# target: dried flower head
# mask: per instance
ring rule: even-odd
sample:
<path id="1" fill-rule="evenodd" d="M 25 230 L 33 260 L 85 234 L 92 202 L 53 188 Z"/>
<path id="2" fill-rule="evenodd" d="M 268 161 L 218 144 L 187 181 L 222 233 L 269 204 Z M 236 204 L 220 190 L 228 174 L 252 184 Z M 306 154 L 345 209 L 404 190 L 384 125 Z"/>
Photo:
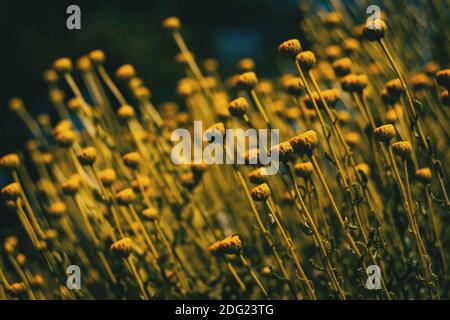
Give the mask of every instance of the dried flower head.
<path id="1" fill-rule="evenodd" d="M 45 71 L 44 70 L 43 76 L 43 80 L 48 83 L 51 84 L 57 82 L 58 78 L 58 76 L 54 69 L 49 69 Z"/>
<path id="2" fill-rule="evenodd" d="M 17 282 L 10 284 L 7 288 L 8 292 L 11 294 L 15 295 L 19 295 L 25 292 L 27 287 L 26 286 L 23 282 Z"/>
<path id="3" fill-rule="evenodd" d="M 389 96 L 394 97 L 398 97 L 402 95 L 405 90 L 402 85 L 402 84 L 399 78 L 391 80 L 390 79 L 387 83 L 386 81 L 385 87 Z"/>
<path id="4" fill-rule="evenodd" d="M 78 159 L 81 164 L 84 165 L 93 165 L 94 161 L 95 162 L 97 154 L 96 149 L 93 147 L 88 147 L 81 150 L 79 156 L 78 154 Z"/>
<path id="5" fill-rule="evenodd" d="M 294 166 L 294 172 L 296 176 L 301 177 L 306 180 L 310 179 L 310 178 L 313 173 L 314 169 L 312 163 L 308 161 L 309 162 L 296 163 Z"/>
<path id="6" fill-rule="evenodd" d="M 296 60 L 299 64 L 301 69 L 305 71 L 309 71 L 311 69 L 316 65 L 317 61 L 315 56 L 313 52 L 311 51 L 303 51 L 296 56 Z"/>
<path id="7" fill-rule="evenodd" d="M 92 67 L 91 61 L 88 56 L 83 56 L 79 58 L 78 58 L 76 62 L 76 66 L 79 71 L 83 72 L 91 69 Z"/>
<path id="8" fill-rule="evenodd" d="M 343 48 L 347 54 L 351 55 L 353 53 L 359 49 L 360 45 L 358 40 L 354 38 L 347 38 L 349 39 L 345 39 L 343 43 Z"/>
<path id="9" fill-rule="evenodd" d="M 159 214 L 158 209 L 154 208 L 148 208 L 144 210 L 143 209 L 142 215 L 145 220 L 150 221 L 155 221 L 159 218 Z"/>
<path id="10" fill-rule="evenodd" d="M 225 134 L 225 127 L 223 123 L 221 122 L 219 122 L 214 124 L 205 130 L 204 134 L 206 138 L 207 138 L 209 142 L 212 142 L 212 138 L 218 136 L 224 136 Z"/>
<path id="11" fill-rule="evenodd" d="M 279 161 L 286 162 L 291 161 L 293 158 L 293 149 L 290 143 L 286 141 L 274 146 L 270 149 L 270 155 L 275 157 L 275 159 L 279 159 Z"/>
<path id="12" fill-rule="evenodd" d="M 133 242 L 129 237 L 125 237 L 111 244 L 110 248 L 113 253 L 118 255 L 124 258 L 126 258 L 132 253 L 133 247 Z"/>
<path id="13" fill-rule="evenodd" d="M 180 22 L 179 18 L 175 17 L 176 16 L 172 16 L 167 18 L 162 21 L 162 27 L 165 29 L 173 31 L 174 30 L 179 30 L 181 26 L 181 22 Z"/>
<path id="14" fill-rule="evenodd" d="M 312 130 L 311 130 L 306 131 L 306 132 L 295 137 L 290 140 L 290 143 L 293 148 L 294 151 L 300 155 L 312 155 L 312 153 L 315 148 L 318 144 L 319 142 L 318 137 L 316 132 Z"/>
<path id="15" fill-rule="evenodd" d="M 387 29 L 387 25 L 386 24 L 383 20 L 379 19 L 376 19 L 372 20 L 368 20 L 366 24 L 364 25 L 363 30 L 363 35 L 367 40 L 372 41 L 377 41 L 383 38 L 385 34 Z"/>
<path id="16" fill-rule="evenodd" d="M 239 97 L 239 98 L 232 100 L 229 104 L 228 109 L 229 113 L 233 116 L 243 116 L 247 111 L 249 107 L 248 101 L 243 97 Z"/>
<path id="17" fill-rule="evenodd" d="M 116 194 L 115 198 L 118 203 L 118 204 L 123 205 L 125 206 L 130 204 L 136 199 L 136 195 L 135 194 L 131 188 L 126 188 Z"/>
<path id="18" fill-rule="evenodd" d="M 135 117 L 135 112 L 133 107 L 129 105 L 122 105 L 118 110 L 117 112 L 118 116 L 121 120 L 126 121 L 131 119 Z"/>
<path id="19" fill-rule="evenodd" d="M 60 58 L 54 61 L 53 66 L 53 68 L 57 71 L 62 73 L 69 72 L 73 69 L 71 68 L 73 68 L 71 59 L 67 58 L 63 57 L 65 58 Z"/>
<path id="20" fill-rule="evenodd" d="M 11 98 L 9 101 L 9 105 L 8 103 L 10 110 L 11 110 L 15 112 L 19 112 L 25 109 L 23 100 L 21 98 L 17 98 L 17 97 L 15 98 Z"/>
<path id="21" fill-rule="evenodd" d="M 426 167 L 418 169 L 417 169 L 415 173 L 415 176 L 417 180 L 424 184 L 428 184 L 431 183 L 432 179 L 432 172 L 430 168 Z"/>
<path id="22" fill-rule="evenodd" d="M 255 63 L 253 59 L 249 58 L 242 58 L 244 59 L 240 59 L 237 64 L 237 69 L 238 67 L 239 72 L 247 72 L 255 70 Z"/>
<path id="23" fill-rule="evenodd" d="M 0 167 L 4 169 L 11 170 L 17 170 L 20 165 L 20 159 L 18 155 L 14 153 L 10 153 L 0 158 Z"/>
<path id="24" fill-rule="evenodd" d="M 267 176 L 262 174 L 261 170 L 265 168 L 257 168 L 257 169 L 250 171 L 247 176 L 248 176 L 249 181 L 253 184 L 261 184 L 267 182 Z"/>
<path id="25" fill-rule="evenodd" d="M 269 199 L 271 192 L 270 188 L 269 187 L 266 183 L 263 183 L 253 188 L 250 192 L 251 196 L 254 201 L 265 201 Z"/>
<path id="26" fill-rule="evenodd" d="M 385 124 L 387 125 L 383 125 L 376 128 L 373 133 L 376 140 L 382 142 L 387 143 L 396 135 L 396 131 L 394 126 L 391 124 Z"/>
<path id="27" fill-rule="evenodd" d="M 50 216 L 55 217 L 60 217 L 65 214 L 66 210 L 66 205 L 62 202 L 57 202 L 55 203 L 54 203 L 47 208 L 47 212 Z"/>
<path id="28" fill-rule="evenodd" d="M 329 62 L 332 62 L 342 57 L 342 50 L 340 46 L 336 45 L 331 45 L 325 48 L 325 54 Z"/>
<path id="29" fill-rule="evenodd" d="M 139 153 L 137 152 L 131 152 L 124 155 L 123 158 L 124 161 L 126 166 L 130 168 L 135 169 L 139 167 L 141 161 L 141 157 Z"/>
<path id="30" fill-rule="evenodd" d="M 229 236 L 222 240 L 220 243 L 218 250 L 221 254 L 231 255 L 234 254 L 239 254 L 242 248 L 242 242 L 240 236 L 241 235 L 236 234 L 235 235 Z"/>
<path id="31" fill-rule="evenodd" d="M 117 178 L 116 173 L 113 168 L 107 168 L 109 169 L 105 169 L 99 172 L 99 178 L 102 184 L 106 187 L 108 187 L 112 185 Z"/>
<path id="32" fill-rule="evenodd" d="M 412 87 L 414 91 L 421 91 L 429 89 L 433 87 L 433 82 L 431 78 L 425 73 L 420 73 L 411 77 L 410 82 Z"/>
<path id="33" fill-rule="evenodd" d="M 2 195 L 8 200 L 16 200 L 20 195 L 21 191 L 21 187 L 17 182 L 13 182 L 13 183 L 6 185 L 1 191 Z"/>
<path id="34" fill-rule="evenodd" d="M 298 54 L 302 51 L 302 48 L 299 40 L 297 39 L 291 39 L 283 42 L 279 45 L 278 50 L 280 54 L 284 56 L 293 60 L 295 59 Z"/>
<path id="35" fill-rule="evenodd" d="M 437 83 L 441 86 L 445 87 L 447 90 L 450 89 L 450 69 L 445 69 L 441 70 L 436 73 L 436 77 Z"/>
<path id="36" fill-rule="evenodd" d="M 72 146 L 72 145 L 76 139 L 76 135 L 75 135 L 74 131 L 70 130 L 59 131 L 55 136 L 55 140 L 58 144 L 59 145 L 64 148 L 68 148 Z"/>
<path id="37" fill-rule="evenodd" d="M 362 74 L 359 75 L 355 74 L 349 74 L 340 79 L 341 86 L 344 91 L 351 92 L 358 92 L 358 93 L 362 92 L 364 88 L 366 88 L 368 84 L 368 80 L 366 75 Z"/>
<path id="38" fill-rule="evenodd" d="M 335 60 L 332 64 L 332 66 L 337 76 L 342 77 L 351 73 L 352 66 L 352 62 L 350 58 L 346 57 Z"/>
<path id="39" fill-rule="evenodd" d="M 134 68 L 131 64 L 124 64 L 116 70 L 115 74 L 117 78 L 121 80 L 126 81 L 135 76 L 136 74 L 136 72 Z"/>
<path id="40" fill-rule="evenodd" d="M 105 61 L 105 53 L 101 50 L 94 50 L 90 52 L 88 56 L 92 63 L 97 64 L 103 64 Z"/>
<path id="41" fill-rule="evenodd" d="M 78 192 L 80 188 L 81 180 L 79 176 L 78 175 L 74 175 L 69 178 L 69 179 L 64 182 L 63 181 L 62 187 L 63 193 L 67 195 L 74 195 Z"/>
<path id="42" fill-rule="evenodd" d="M 396 142 L 392 144 L 392 149 L 393 153 L 405 160 L 410 158 L 413 150 L 412 147 L 411 143 L 408 141 L 399 141 L 401 142 Z"/>
<path id="43" fill-rule="evenodd" d="M 304 89 L 303 83 L 299 77 L 294 77 L 289 77 L 284 79 L 282 84 L 284 89 L 290 94 L 294 96 L 299 96 L 303 93 Z"/>
<path id="44" fill-rule="evenodd" d="M 350 132 L 346 134 L 345 133 L 344 139 L 347 144 L 352 147 L 358 146 L 359 145 L 361 141 L 361 137 L 359 133 L 355 132 Z"/>
<path id="45" fill-rule="evenodd" d="M 253 72 L 246 72 L 241 74 L 240 74 L 236 80 L 236 85 L 239 89 L 246 90 L 252 90 L 256 85 L 258 81 L 256 74 Z"/>

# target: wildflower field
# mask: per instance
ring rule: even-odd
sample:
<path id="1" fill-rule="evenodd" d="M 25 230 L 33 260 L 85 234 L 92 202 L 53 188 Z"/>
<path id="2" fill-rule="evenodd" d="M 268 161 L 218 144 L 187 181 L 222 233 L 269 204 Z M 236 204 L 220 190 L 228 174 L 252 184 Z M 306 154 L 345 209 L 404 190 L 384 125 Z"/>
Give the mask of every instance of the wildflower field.
<path id="1" fill-rule="evenodd" d="M 160 31 L 166 42 L 173 42 L 177 51 L 166 53 L 185 75 L 172 85 L 172 102 L 153 101 L 151 87 L 146 86 L 145 77 L 129 60 L 111 70 L 104 65 L 109 53 L 97 47 L 79 57 L 59 57 L 42 75 L 55 116 L 44 114 L 32 118 L 28 102 L 17 96 L 2 104 L 34 138 L 14 152 L 0 155 L 0 170 L 10 181 L 1 187 L 1 198 L 17 225 L 0 240 L 0 299 L 52 300 L 57 299 L 337 299 L 450 299 L 449 251 L 450 209 L 448 170 L 450 127 L 450 88 L 449 41 L 438 43 L 431 34 L 449 32 L 449 1 L 413 1 L 396 8 L 395 1 L 384 1 L 378 16 L 375 8 L 366 13 L 369 4 L 351 8 L 342 1 L 330 1 L 329 10 L 311 10 L 313 1 L 300 1 L 299 9 L 305 17 L 298 28 L 272 48 L 278 59 L 268 62 L 274 71 L 268 75 L 258 73 L 258 64 L 250 57 L 242 57 L 233 70 L 223 70 L 219 61 L 195 49 L 184 34 L 182 18 L 162 16 Z M 174 130 L 185 129 L 193 133 L 194 121 L 202 121 L 204 132 L 223 137 L 230 129 L 278 129 L 279 144 L 258 146 L 279 159 L 277 173 L 267 175 L 267 165 L 258 160 L 259 148 L 245 150 L 245 164 L 174 163 Z M 225 145 L 215 149 L 226 158 L 233 157 L 236 150 Z M 202 149 L 211 142 L 204 139 Z"/>

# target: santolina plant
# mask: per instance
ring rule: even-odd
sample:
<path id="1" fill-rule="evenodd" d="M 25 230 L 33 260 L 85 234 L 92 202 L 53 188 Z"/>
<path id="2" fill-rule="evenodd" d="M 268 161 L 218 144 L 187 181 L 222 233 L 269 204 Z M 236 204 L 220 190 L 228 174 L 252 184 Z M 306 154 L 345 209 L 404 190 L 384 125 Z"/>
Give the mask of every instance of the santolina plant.
<path id="1" fill-rule="evenodd" d="M 220 63 L 212 58 L 199 62 L 182 35 L 182 22 L 176 16 L 163 20 L 162 27 L 174 39 L 177 49 L 175 61 L 185 73 L 173 87 L 177 96 L 169 102 L 153 102 L 151 89 L 145 86 L 145 76 L 131 64 L 124 64 L 112 72 L 104 66 L 108 55 L 97 49 L 74 61 L 66 57 L 58 59 L 43 75 L 56 116 L 41 115 L 33 119 L 24 100 L 12 97 L 8 107 L 34 136 L 21 151 L 0 156 L 0 169 L 11 179 L 1 188 L 2 200 L 16 218 L 20 232 L 11 231 L 3 240 L 0 258 L 0 299 L 422 299 L 448 299 L 449 200 L 447 175 L 449 152 L 449 79 L 448 58 L 435 50 L 431 30 L 422 30 L 422 24 L 410 25 L 401 4 L 386 4 L 381 16 L 364 22 L 366 8 L 356 4 L 353 11 L 315 11 L 312 1 L 302 1 L 301 37 L 282 40 L 272 51 L 280 53 L 278 79 L 274 62 L 272 75 L 257 74 L 259 61 L 245 56 L 237 62 L 236 69 L 220 70 Z M 76 265 L 82 272 L 79 290 L 66 286 L 69 267 Z M 448 29 L 448 20 L 428 15 L 429 24 Z M 415 17 L 418 11 L 408 10 L 416 19 L 423 19 L 427 13 Z M 448 52 L 448 42 L 438 44 Z"/>

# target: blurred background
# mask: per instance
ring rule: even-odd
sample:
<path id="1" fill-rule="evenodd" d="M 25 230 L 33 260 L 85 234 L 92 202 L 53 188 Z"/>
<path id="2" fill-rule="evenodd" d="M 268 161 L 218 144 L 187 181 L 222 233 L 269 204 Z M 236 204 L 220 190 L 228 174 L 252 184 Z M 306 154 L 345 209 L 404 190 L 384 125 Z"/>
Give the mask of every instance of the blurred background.
<path id="1" fill-rule="evenodd" d="M 106 54 L 106 68 L 111 73 L 124 62 L 133 64 L 146 85 L 152 90 L 153 100 L 156 105 L 173 99 L 176 81 L 184 74 L 182 68 L 174 62 L 174 56 L 178 52 L 169 33 L 161 28 L 161 21 L 166 17 L 173 15 L 180 17 L 183 25 L 182 34 L 199 61 L 209 57 L 218 59 L 222 76 L 228 76 L 236 71 L 235 66 L 238 60 L 245 57 L 254 59 L 259 77 L 279 76 L 277 47 L 281 40 L 294 37 L 300 38 L 305 48 L 309 45 L 299 27 L 303 16 L 309 12 L 299 9 L 299 0 L 229 0 L 223 1 L 201 0 L 145 0 L 121 1 L 117 0 L 99 1 L 32 1 L 26 2 L 0 0 L 1 75 L 0 100 L 0 154 L 20 150 L 31 136 L 20 120 L 7 107 L 9 98 L 17 96 L 23 99 L 28 110 L 34 117 L 42 113 L 55 114 L 47 97 L 47 88 L 42 78 L 43 71 L 51 66 L 56 58 L 66 56 L 75 59 L 95 49 L 102 49 Z M 81 7 L 81 30 L 68 30 L 66 26 L 66 9 L 71 3 Z M 346 0 L 334 2 L 353 9 L 355 21 L 363 22 L 367 16 L 364 9 L 367 1 Z M 315 1 L 312 10 L 331 11 L 332 0 Z M 429 52 L 444 50 L 449 46 L 443 46 L 439 50 L 439 44 L 448 40 L 442 31 L 429 30 L 442 39 L 434 39 L 438 47 Z M 395 6 L 415 4 L 424 2 L 399 0 Z M 10 178 L 0 171 L 0 185 L 5 185 Z M 383 8 L 385 1 L 369 1 Z M 437 55 L 448 61 L 448 51 Z M 0 214 L 6 214 L 4 208 L 0 204 Z M 0 234 L 5 224 L 0 225 Z"/>

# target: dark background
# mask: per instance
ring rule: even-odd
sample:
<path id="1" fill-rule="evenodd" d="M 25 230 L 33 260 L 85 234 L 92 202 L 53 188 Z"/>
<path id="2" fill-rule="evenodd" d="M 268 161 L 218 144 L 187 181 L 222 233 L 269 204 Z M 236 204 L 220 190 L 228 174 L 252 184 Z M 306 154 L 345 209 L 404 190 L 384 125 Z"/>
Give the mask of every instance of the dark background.
<path id="1" fill-rule="evenodd" d="M 136 0 L 82 1 L 12 1 L 0 0 L 0 60 L 1 64 L 0 81 L 0 155 L 21 150 L 31 135 L 24 125 L 8 107 L 10 97 L 21 97 L 33 118 L 42 113 L 54 114 L 53 108 L 48 100 L 48 90 L 42 78 L 43 71 L 50 67 L 56 58 L 66 56 L 75 59 L 95 49 L 102 49 L 106 54 L 106 68 L 112 74 L 117 67 L 125 63 L 133 64 L 146 85 L 152 90 L 153 100 L 156 104 L 173 99 L 176 81 L 183 76 L 183 69 L 173 61 L 178 51 L 168 31 L 161 29 L 161 20 L 172 15 L 180 17 L 182 24 L 182 34 L 198 60 L 213 57 L 219 60 L 222 74 L 229 75 L 234 72 L 237 60 L 244 57 L 252 57 L 257 64 L 257 73 L 262 76 L 270 76 L 276 72 L 277 46 L 282 38 L 300 37 L 299 24 L 301 17 L 297 0 L 229 0 L 225 1 L 201 0 L 178 0 L 140 1 Z M 5 209 L 3 201 L 0 205 L 0 234 L 12 232 L 11 226 L 19 224 L 13 211 Z M 66 26 L 67 15 L 66 10 L 71 3 L 81 7 L 81 30 L 68 30 Z M 11 181 L 9 174 L 0 171 L 0 187 Z"/>

